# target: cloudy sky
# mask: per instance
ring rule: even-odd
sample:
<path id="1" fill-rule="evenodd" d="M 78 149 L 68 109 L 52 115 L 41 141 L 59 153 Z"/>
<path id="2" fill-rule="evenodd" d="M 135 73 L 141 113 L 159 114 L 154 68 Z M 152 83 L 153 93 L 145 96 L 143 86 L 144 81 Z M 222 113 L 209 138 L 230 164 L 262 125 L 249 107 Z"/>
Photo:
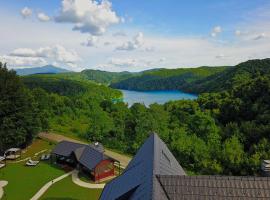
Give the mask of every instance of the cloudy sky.
<path id="1" fill-rule="evenodd" d="M 0 0 L 0 61 L 7 62 L 9 68 L 36 67 L 51 64 L 72 70 L 79 71 L 86 68 L 99 69 L 110 71 L 138 71 L 146 69 L 163 67 L 167 68 L 227 65 L 233 65 L 249 59 L 270 57 L 270 0 L 264 0 L 178 0 L 65 0 Z"/>

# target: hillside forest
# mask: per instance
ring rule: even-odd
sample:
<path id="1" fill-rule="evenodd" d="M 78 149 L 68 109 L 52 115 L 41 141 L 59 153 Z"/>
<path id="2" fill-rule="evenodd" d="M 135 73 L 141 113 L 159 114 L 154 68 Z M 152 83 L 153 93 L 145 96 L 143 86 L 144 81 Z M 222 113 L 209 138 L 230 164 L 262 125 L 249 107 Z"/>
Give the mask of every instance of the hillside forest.
<path id="1" fill-rule="evenodd" d="M 106 147 L 128 154 L 134 154 L 151 132 L 157 132 L 166 143 L 181 165 L 191 174 L 218 174 L 241 175 L 255 175 L 259 174 L 261 159 L 269 159 L 270 151 L 270 59 L 263 60 L 251 60 L 232 67 L 211 68 L 207 67 L 192 69 L 193 72 L 184 73 L 183 82 L 174 81 L 176 72 L 172 72 L 162 69 L 131 75 L 124 72 L 122 75 L 113 74 L 114 81 L 109 77 L 103 77 L 103 82 L 97 83 L 97 80 L 88 79 L 80 74 L 44 75 L 33 75 L 20 77 L 13 71 L 7 69 L 6 64 L 0 63 L 0 152 L 12 146 L 26 146 L 34 139 L 39 131 L 52 131 L 62 133 L 72 133 L 86 140 L 102 142 Z M 144 84 L 146 88 L 164 89 L 153 83 L 168 83 L 168 88 L 172 83 L 175 88 L 200 94 L 197 100 L 182 100 L 169 102 L 163 105 L 153 104 L 148 107 L 137 103 L 129 107 L 124 102 L 114 102 L 113 99 L 122 97 L 121 92 L 106 86 L 118 79 L 120 84 L 129 79 L 155 80 Z M 144 73 L 156 78 L 148 79 Z M 160 82 L 155 81 L 165 79 Z"/>

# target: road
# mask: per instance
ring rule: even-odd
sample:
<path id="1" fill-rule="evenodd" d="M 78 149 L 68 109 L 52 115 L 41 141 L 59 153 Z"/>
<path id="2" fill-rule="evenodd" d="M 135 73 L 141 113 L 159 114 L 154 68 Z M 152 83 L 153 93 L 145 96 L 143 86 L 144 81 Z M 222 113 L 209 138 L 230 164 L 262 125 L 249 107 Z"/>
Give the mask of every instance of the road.
<path id="1" fill-rule="evenodd" d="M 41 132 L 40 134 L 39 132 L 39 137 L 45 139 L 56 142 L 59 142 L 64 140 L 79 143 L 86 144 L 88 144 L 82 141 L 70 138 L 69 137 L 54 133 Z M 123 155 L 119 153 L 106 149 L 105 148 L 105 153 L 106 155 L 115 159 L 119 161 L 120 161 L 121 167 L 122 168 L 126 168 L 131 159 L 131 158 L 125 155 Z"/>

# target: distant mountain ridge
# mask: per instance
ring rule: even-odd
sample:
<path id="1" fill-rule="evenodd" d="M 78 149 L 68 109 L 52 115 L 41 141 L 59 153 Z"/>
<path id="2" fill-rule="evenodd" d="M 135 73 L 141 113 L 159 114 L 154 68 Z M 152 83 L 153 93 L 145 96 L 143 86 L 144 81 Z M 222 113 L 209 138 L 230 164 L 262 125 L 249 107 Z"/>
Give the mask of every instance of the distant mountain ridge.
<path id="1" fill-rule="evenodd" d="M 202 66 L 204 67 L 192 68 L 188 68 L 166 69 L 162 69 L 146 71 L 142 72 L 140 75 L 131 77 L 117 82 L 112 83 L 110 86 L 114 88 L 120 89 L 135 90 L 141 91 L 160 90 L 181 90 L 184 86 L 188 84 L 205 78 L 224 71 L 232 67 L 223 67 L 225 66 L 217 67 L 212 67 Z"/>
<path id="2" fill-rule="evenodd" d="M 51 70 L 43 71 L 35 71 L 35 74 L 55 73 L 51 75 L 58 78 L 76 80 L 78 81 L 83 80 L 91 81 L 100 84 L 108 85 L 113 88 L 118 89 L 136 90 L 140 91 L 163 90 L 180 90 L 187 92 L 195 93 L 199 94 L 207 92 L 218 92 L 230 89 L 235 86 L 239 85 L 240 83 L 247 82 L 260 75 L 270 74 L 270 58 L 258 60 L 260 59 L 246 61 L 234 66 L 224 66 L 210 67 L 204 66 L 196 68 L 184 68 L 168 69 L 164 68 L 147 70 L 139 72 L 129 72 L 125 71 L 121 72 L 111 72 L 99 70 L 87 69 L 80 72 L 71 72 L 60 68 L 56 68 L 62 70 L 58 71 Z"/>
<path id="3" fill-rule="evenodd" d="M 24 75 L 41 74 L 54 74 L 63 73 L 72 72 L 66 69 L 61 68 L 53 66 L 54 65 L 47 65 L 42 67 L 25 68 L 19 69 L 15 69 L 15 71 L 16 71 L 18 75 L 24 76 Z"/>

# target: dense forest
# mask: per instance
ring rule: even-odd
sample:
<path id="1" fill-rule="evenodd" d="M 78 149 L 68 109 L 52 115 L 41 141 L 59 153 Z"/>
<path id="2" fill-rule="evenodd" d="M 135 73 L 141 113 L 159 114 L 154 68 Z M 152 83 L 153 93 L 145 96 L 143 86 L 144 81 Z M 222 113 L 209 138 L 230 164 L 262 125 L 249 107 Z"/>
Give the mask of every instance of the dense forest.
<path id="1" fill-rule="evenodd" d="M 135 90 L 143 91 L 154 90 L 181 90 L 187 92 L 196 93 L 198 94 L 208 92 L 218 92 L 224 90 L 229 89 L 248 80 L 253 77 L 262 74 L 269 73 L 270 69 L 270 59 L 265 59 L 261 60 L 252 60 L 242 63 L 233 67 L 201 67 L 197 68 L 177 69 L 162 69 L 154 71 L 145 72 L 137 76 L 130 77 L 126 79 L 117 81 L 111 84 L 111 87 L 120 89 Z"/>
<path id="2" fill-rule="evenodd" d="M 121 96 L 118 91 L 83 79 L 77 80 L 51 75 L 36 75 L 19 78 L 13 71 L 9 71 L 2 65 L 0 72 L 0 122 L 1 148 L 7 147 L 13 144 L 21 145 L 31 140 L 39 130 L 49 130 L 66 133 L 72 133 L 89 141 L 100 141 L 107 147 L 115 149 L 125 153 L 134 154 L 152 130 L 157 132 L 168 145 L 182 166 L 192 174 L 214 174 L 255 175 L 259 173 L 261 159 L 269 159 L 270 149 L 270 59 L 264 60 L 254 60 L 242 63 L 235 67 L 228 68 L 224 67 L 209 74 L 203 75 L 208 81 L 211 86 L 211 93 L 202 93 L 197 100 L 183 100 L 169 102 L 163 105 L 153 104 L 148 107 L 137 103 L 129 107 L 122 102 L 113 103 L 112 99 Z M 204 83 L 195 81 L 197 88 Z M 21 117 L 18 123 L 17 117 Z M 23 112 L 25 116 L 21 118 Z"/>
<path id="3" fill-rule="evenodd" d="M 187 90 L 191 84 L 195 82 L 220 73 L 232 67 L 200 67 L 198 68 L 189 68 L 169 69 L 165 69 L 151 70 L 145 71 L 135 76 L 113 82 L 110 86 L 114 88 L 132 90 L 144 91 L 155 90 Z"/>
<path id="4" fill-rule="evenodd" d="M 189 83 L 197 81 L 219 73 L 232 67 L 208 67 L 204 66 L 206 67 L 190 68 L 166 69 L 161 68 L 159 69 L 152 69 L 139 72 L 112 72 L 97 70 L 87 69 L 80 72 L 72 72 L 56 74 L 53 76 L 55 77 L 76 80 L 86 80 L 95 82 L 100 84 L 109 85 L 114 88 L 122 89 L 145 90 L 150 90 L 173 89 L 181 89 L 184 84 L 186 85 Z"/>

